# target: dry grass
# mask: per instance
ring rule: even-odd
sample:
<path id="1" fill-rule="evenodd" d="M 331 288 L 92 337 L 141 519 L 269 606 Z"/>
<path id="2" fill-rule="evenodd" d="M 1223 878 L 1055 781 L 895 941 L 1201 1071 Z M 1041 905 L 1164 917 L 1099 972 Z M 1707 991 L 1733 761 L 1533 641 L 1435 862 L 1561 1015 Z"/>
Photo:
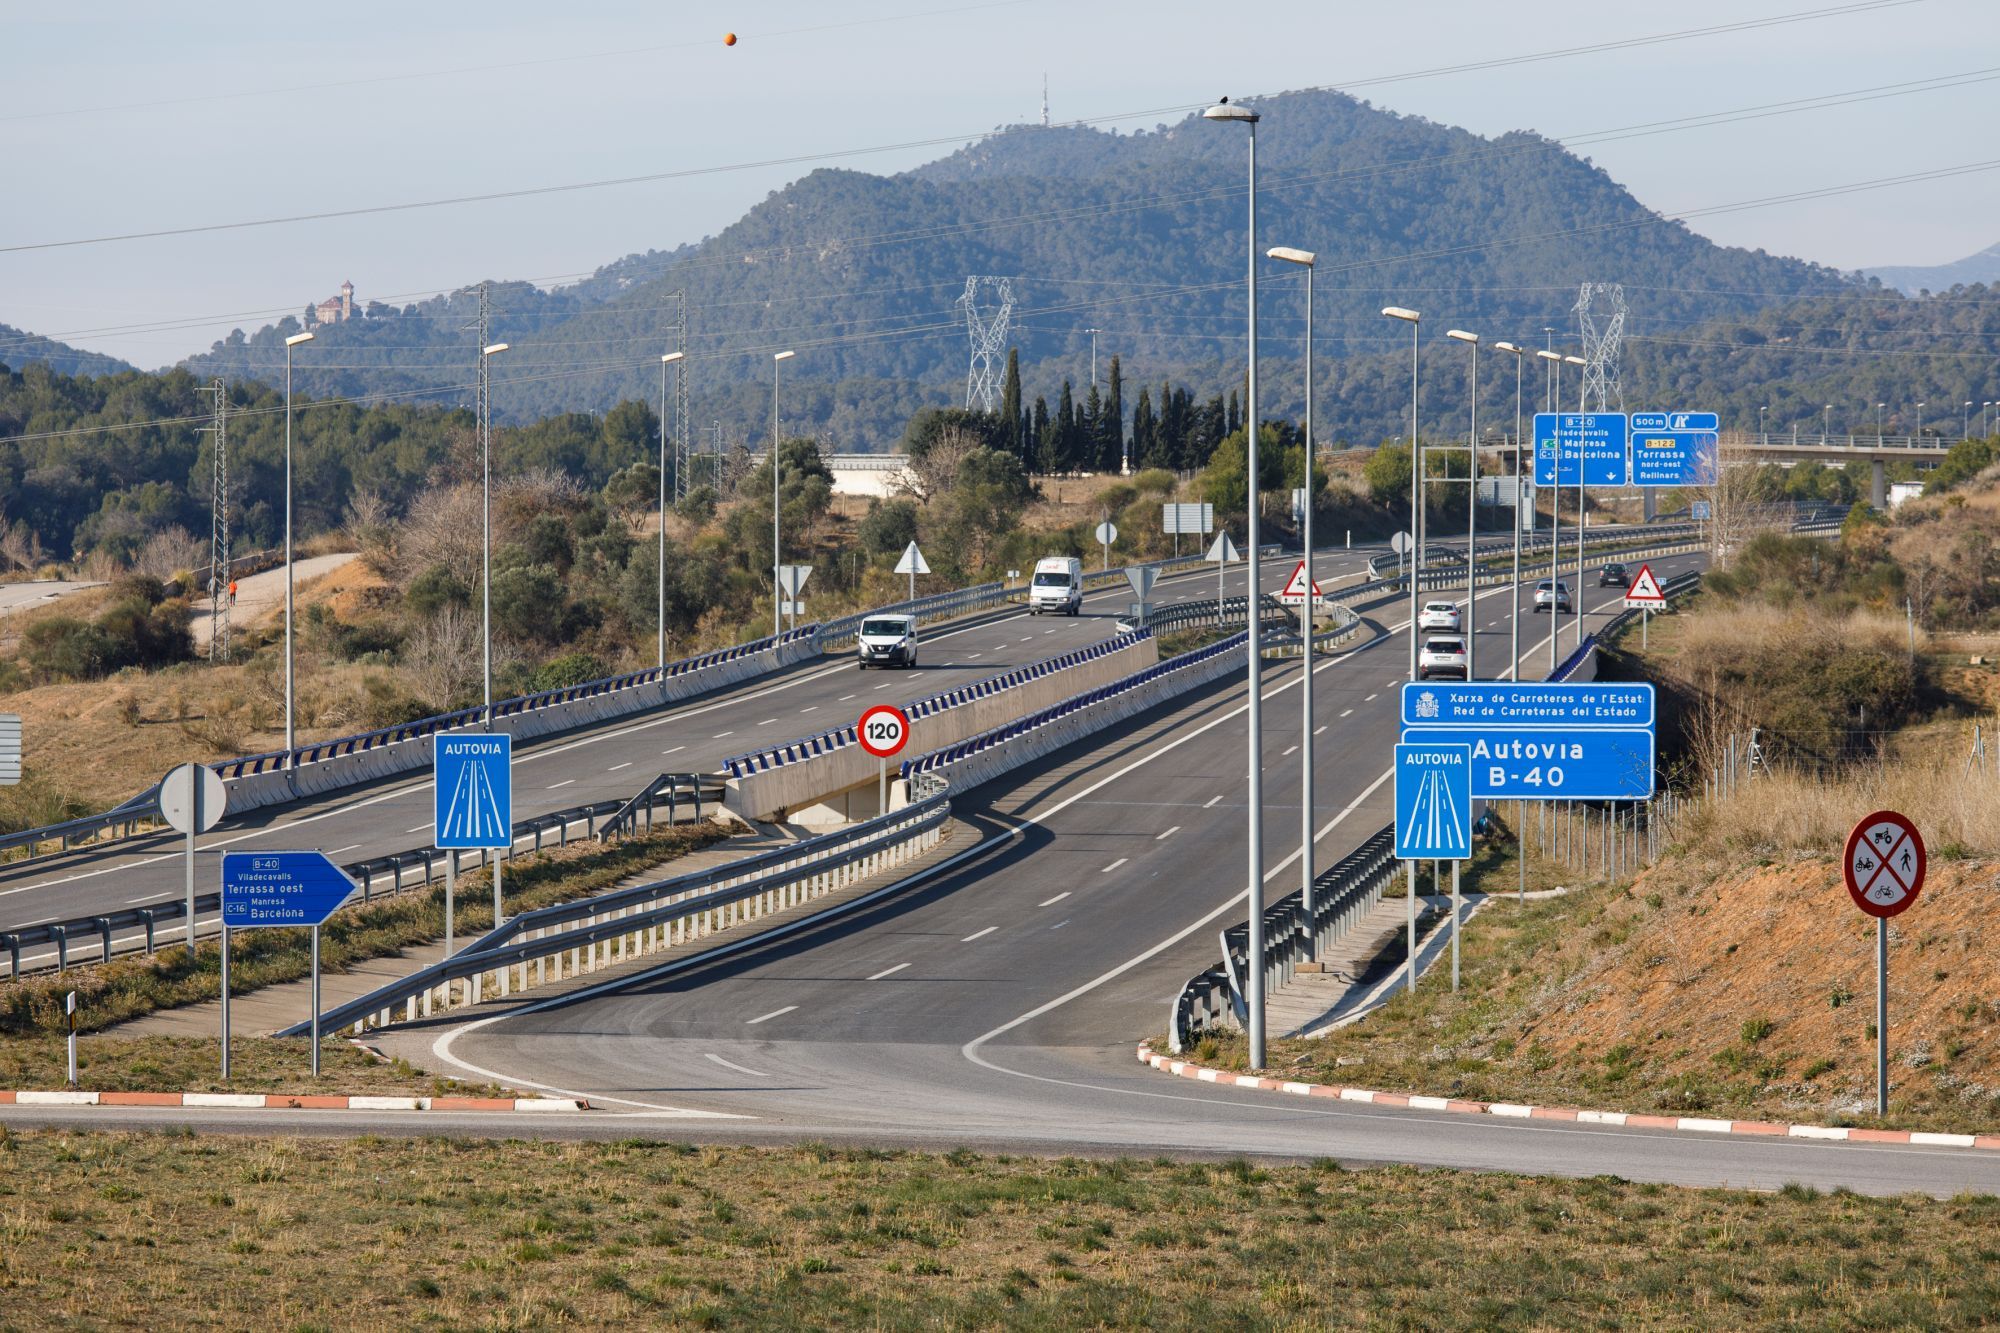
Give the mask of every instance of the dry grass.
<path id="1" fill-rule="evenodd" d="M 1879 1200 L 1793 1188 L 1774 1195 L 1628 1184 L 1312 1166 L 1016 1160 L 869 1151 L 696 1149 L 667 1144 L 255 1139 L 214 1142 L 162 1136 L 0 1131 L 0 1287 L 24 1323 L 324 1327 L 1021 1328 L 1283 1329 L 1330 1326 L 1680 1329 L 1750 1324 L 1924 1328 L 1977 1327 L 2000 1318 L 2000 1204 L 1989 1198 Z"/>
<path id="2" fill-rule="evenodd" d="M 1913 813 L 1933 855 L 2000 857 L 2000 782 L 1992 763 L 1995 740 L 1988 740 L 1989 761 L 1982 772 L 1966 773 L 1971 729 L 1967 726 L 1955 755 L 1854 766 L 1834 775 L 1805 774 L 1782 765 L 1748 783 L 1741 799 L 1695 806 L 1671 828 L 1672 841 L 1685 844 L 1691 854 L 1717 865 L 1740 864 L 1743 859 L 1794 855 L 1835 856 L 1857 819 L 1870 811 L 1887 808 Z"/>
<path id="3" fill-rule="evenodd" d="M 399 1059 L 384 1060 L 338 1037 L 323 1037 L 320 1080 L 311 1079 L 308 1039 L 236 1037 L 231 1042 L 231 1078 L 226 1084 L 219 1078 L 219 1038 L 148 1037 L 140 1038 L 106 1035 L 79 1039 L 79 1086 L 90 1091 L 281 1093 L 338 1093 L 350 1095 L 504 1095 L 491 1085 L 469 1085 L 423 1073 Z M 0 1087 L 11 1089 L 61 1089 L 67 1074 L 65 1042 L 59 1037 L 0 1040 Z"/>

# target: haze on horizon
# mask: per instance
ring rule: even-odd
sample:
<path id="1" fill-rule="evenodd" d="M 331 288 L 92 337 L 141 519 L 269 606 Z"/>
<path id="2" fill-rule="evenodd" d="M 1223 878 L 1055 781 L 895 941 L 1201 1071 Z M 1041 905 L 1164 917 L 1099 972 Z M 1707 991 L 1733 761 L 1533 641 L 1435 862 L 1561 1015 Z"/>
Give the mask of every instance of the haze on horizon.
<path id="1" fill-rule="evenodd" d="M 619 0 L 582 15 L 522 4 L 398 6 L 367 0 L 334 13 L 225 4 L 192 12 L 121 3 L 11 17 L 5 58 L 13 188 L 0 246 L 294 214 L 954 138 L 1039 119 L 1044 70 L 1056 122 L 1162 109 L 1108 127 L 1146 129 L 1223 93 L 1238 98 L 1822 8 L 1802 0 L 1690 0 L 1669 12 L 1628 3 L 1549 17 L 1467 0 L 1389 11 L 1291 13 L 1286 31 L 1243 10 L 1185 2 L 1066 5 L 1050 0 L 865 0 L 835 18 L 799 0 L 671 13 Z M 155 368 L 323 299 L 351 278 L 360 300 L 408 301 L 490 277 L 569 282 L 620 256 L 713 235 L 761 198 L 818 166 L 893 173 L 949 153 L 952 144 L 933 145 L 575 193 L 67 249 L 0 253 L 0 321 Z M 2000 10 L 1978 0 L 1909 2 L 1755 30 L 1355 88 L 1376 105 L 1489 134 L 1528 128 L 1553 137 L 1973 71 L 2000 45 Z M 1675 211 L 1987 159 L 1993 88 L 1980 84 L 1594 146 L 1583 151 L 1652 208 Z M 1853 268 L 1950 262 L 1994 243 L 1989 173 L 1699 219 L 1694 228 L 1717 241 Z"/>

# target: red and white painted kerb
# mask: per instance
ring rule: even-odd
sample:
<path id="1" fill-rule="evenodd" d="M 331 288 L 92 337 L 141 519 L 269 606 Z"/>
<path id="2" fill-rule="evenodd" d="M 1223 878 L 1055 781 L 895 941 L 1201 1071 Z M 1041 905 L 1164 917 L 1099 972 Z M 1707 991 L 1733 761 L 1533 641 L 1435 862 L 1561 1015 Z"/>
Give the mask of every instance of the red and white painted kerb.
<path id="1" fill-rule="evenodd" d="M 1628 1127 L 1719 1134 L 1783 1137 L 1865 1143 L 2000 1150 L 2000 1135 L 1871 1129 L 1545 1107 L 1397 1093 L 1286 1080 L 1215 1070 L 1154 1052 L 1147 1044 L 1137 1047 L 1137 1058 L 1157 1071 L 1219 1085 L 1408 1109 L 1526 1119 L 1555 1120 Z"/>
<path id="2" fill-rule="evenodd" d="M 390 1111 L 525 1112 L 580 1112 L 592 1109 L 586 1099 L 554 1098 L 417 1097 L 373 1095 L 315 1095 L 68 1091 L 0 1091 L 0 1105 L 60 1107 L 136 1107 Z"/>

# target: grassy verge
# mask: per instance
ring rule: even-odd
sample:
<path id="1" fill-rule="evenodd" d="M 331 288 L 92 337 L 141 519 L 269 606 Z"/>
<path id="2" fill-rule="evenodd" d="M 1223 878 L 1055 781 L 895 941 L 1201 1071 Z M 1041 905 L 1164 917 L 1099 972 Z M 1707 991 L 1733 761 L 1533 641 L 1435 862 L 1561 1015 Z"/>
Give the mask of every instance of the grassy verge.
<path id="1" fill-rule="evenodd" d="M 217 998 L 220 993 L 220 951 L 217 943 L 205 942 L 193 952 L 179 945 L 153 955 L 128 957 L 0 984 L 0 1039 L 62 1032 L 64 993 L 78 992 L 80 1029 L 91 1031 L 160 1010 Z M 630 876 L 671 861 L 727 836 L 718 825 L 707 824 L 660 830 L 606 847 L 589 842 L 551 849 L 510 862 L 502 888 L 510 914 L 600 893 Z M 338 972 L 351 963 L 389 955 L 443 937 L 445 894 L 441 885 L 343 908 L 322 927 L 322 964 L 327 971 Z M 309 931 L 297 930 L 238 931 L 232 941 L 231 984 L 236 995 L 310 975 Z M 456 925 L 460 939 L 485 931 L 493 924 L 488 872 L 462 874 L 458 886 Z"/>
<path id="2" fill-rule="evenodd" d="M 1563 897 L 1514 902 L 1519 864 L 1511 841 L 1483 843 L 1463 885 L 1495 896 L 1468 925 L 1462 941 L 1462 986 L 1451 992 L 1448 967 L 1433 967 L 1412 996 L 1402 992 L 1362 1021 L 1312 1040 L 1275 1039 L 1268 1046 L 1269 1068 L 1302 1080 L 1493 1101 L 1688 1115 L 1962 1132 L 1992 1132 L 2000 1122 L 2000 1106 L 1987 1075 L 1986 1007 L 1969 1019 L 1955 987 L 1975 985 L 1978 947 L 1956 948 L 1960 920 L 1906 941 L 1904 1007 L 1893 1016 L 1891 1113 L 1874 1117 L 1872 1006 L 1853 1000 L 1873 984 L 1870 945 L 1834 875 L 1820 898 L 1800 898 L 1789 866 L 1750 867 L 1728 886 L 1673 856 L 1636 882 L 1593 883 L 1530 852 L 1528 887 L 1570 884 Z M 1227 1070 L 1248 1067 L 1242 1036 L 1220 1033 L 1197 1044 L 1192 1058 Z M 1829 921 L 1828 930 L 1848 931 L 1825 939 L 1799 934 L 1790 923 Z M 1941 886 L 1929 909 L 1942 913 L 1951 889 Z"/>
<path id="3" fill-rule="evenodd" d="M 334 1092 L 351 1095 L 504 1095 L 491 1085 L 470 1085 L 421 1073 L 400 1059 L 383 1061 L 336 1037 L 323 1038 L 320 1080 L 310 1078 L 308 1040 L 236 1037 L 231 1044 L 231 1079 L 225 1084 L 219 1077 L 219 1039 L 205 1038 L 103 1036 L 79 1040 L 79 1086 L 90 1091 L 281 1093 Z M 0 1041 L 0 1087 L 15 1089 L 59 1089 L 66 1078 L 65 1042 L 59 1037 L 16 1037 Z"/>
<path id="4" fill-rule="evenodd" d="M 1012 1328 L 1591 1327 L 1678 1328 L 1784 1322 L 1829 1327 L 1975 1327 L 2000 1319 L 2000 1200 L 1876 1199 L 1791 1188 L 1775 1195 L 1629 1184 L 1310 1166 L 1016 1160 L 873 1151 L 694 1149 L 667 1144 L 258 1139 L 213 1142 L 161 1135 L 0 1131 L 0 1288 L 38 1323 L 184 1324 L 192 1308 L 221 1326 L 444 1326 Z"/>

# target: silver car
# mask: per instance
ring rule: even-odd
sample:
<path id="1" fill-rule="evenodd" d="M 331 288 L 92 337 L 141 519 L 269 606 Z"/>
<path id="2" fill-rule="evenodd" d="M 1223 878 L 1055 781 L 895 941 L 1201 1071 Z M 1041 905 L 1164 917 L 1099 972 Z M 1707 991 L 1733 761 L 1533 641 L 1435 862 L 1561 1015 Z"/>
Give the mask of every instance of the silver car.
<path id="1" fill-rule="evenodd" d="M 1567 612 L 1574 611 L 1570 591 L 1565 582 L 1557 580 L 1540 580 L 1535 587 L 1533 610 L 1537 613 L 1550 611 Z"/>

